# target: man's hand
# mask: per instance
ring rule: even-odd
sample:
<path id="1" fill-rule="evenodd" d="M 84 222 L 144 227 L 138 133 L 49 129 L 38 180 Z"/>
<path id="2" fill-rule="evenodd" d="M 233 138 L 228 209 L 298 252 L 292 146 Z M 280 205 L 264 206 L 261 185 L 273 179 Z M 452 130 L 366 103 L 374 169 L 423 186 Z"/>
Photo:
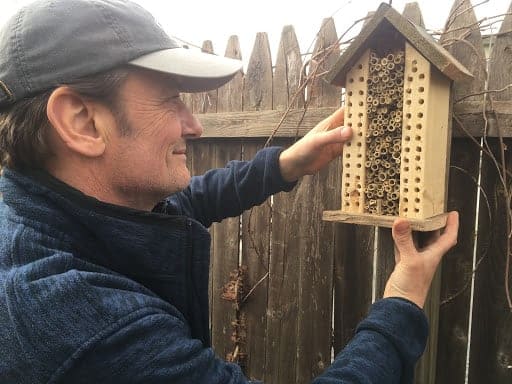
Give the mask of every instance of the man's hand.
<path id="1" fill-rule="evenodd" d="M 407 299 L 415 303 L 421 308 L 423 308 L 433 276 L 444 254 L 457 243 L 457 237 L 459 221 L 458 213 L 454 211 L 449 213 L 446 226 L 442 235 L 439 231 L 433 232 L 423 248 L 419 249 L 414 244 L 411 228 L 408 221 L 402 218 L 395 220 L 392 230 L 392 234 L 395 244 L 395 259 L 396 263 L 395 268 L 387 282 L 384 293 L 384 298 L 389 297 L 399 297 Z"/>
<path id="2" fill-rule="evenodd" d="M 307 174 L 314 174 L 325 166 L 331 161 L 341 155 L 344 143 L 352 137 L 352 130 L 348 127 L 342 127 L 344 120 L 344 110 L 342 107 L 318 124 L 301 139 L 281 153 L 279 161 L 282 177 L 287 181 L 292 182 Z"/>

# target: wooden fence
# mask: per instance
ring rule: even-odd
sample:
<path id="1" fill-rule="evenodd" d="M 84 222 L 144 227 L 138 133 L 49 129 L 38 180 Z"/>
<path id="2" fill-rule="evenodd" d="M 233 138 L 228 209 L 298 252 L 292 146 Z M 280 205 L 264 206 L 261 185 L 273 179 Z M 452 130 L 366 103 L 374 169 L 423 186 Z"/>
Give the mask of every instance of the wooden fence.
<path id="1" fill-rule="evenodd" d="M 341 194 L 340 178 L 341 164 L 336 162 L 317 175 L 303 178 L 292 192 L 279 194 L 238 218 L 232 218 L 212 227 L 211 300 L 211 329 L 214 348 L 219 356 L 240 362 L 249 378 L 271 383 L 307 383 L 330 364 L 333 354 L 341 350 L 353 334 L 357 324 L 366 314 L 373 300 L 382 296 L 384 285 L 394 265 L 393 246 L 389 229 L 322 222 L 323 210 L 339 209 Z M 512 314 L 505 291 L 512 282 L 509 272 L 511 157 L 509 149 L 512 145 L 512 7 L 494 39 L 487 70 L 480 25 L 468 0 L 456 0 L 440 42 L 475 75 L 471 84 L 454 84 L 454 135 L 452 140 L 448 207 L 459 211 L 461 222 L 458 245 L 446 255 L 432 287 L 426 310 L 430 319 L 431 334 L 427 351 L 417 366 L 416 383 L 483 383 L 512 384 Z M 204 124 L 203 138 L 191 144 L 190 166 L 194 175 L 222 165 L 233 159 L 250 159 L 273 136 L 272 145 L 289 145 L 342 103 L 341 90 L 323 82 L 322 74 L 332 66 L 340 52 L 337 33 L 332 18 L 322 22 L 311 60 L 305 64 L 292 26 L 283 29 L 275 67 L 272 63 L 267 35 L 258 33 L 247 71 L 217 91 L 185 96 L 187 102 Z M 237 37 L 231 37 L 226 50 L 226 57 L 242 58 Z M 417 24 L 423 23 L 417 4 L 408 4 L 403 13 Z M 206 42 L 203 49 L 212 52 L 211 43 Z M 310 76 L 305 88 L 305 67 Z"/>

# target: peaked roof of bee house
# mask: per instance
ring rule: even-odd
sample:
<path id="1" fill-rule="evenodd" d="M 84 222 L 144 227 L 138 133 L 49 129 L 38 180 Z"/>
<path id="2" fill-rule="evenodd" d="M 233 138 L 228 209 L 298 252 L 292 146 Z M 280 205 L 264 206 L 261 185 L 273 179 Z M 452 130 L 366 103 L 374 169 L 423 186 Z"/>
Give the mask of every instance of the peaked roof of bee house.
<path id="1" fill-rule="evenodd" d="M 327 80 L 334 85 L 345 86 L 347 72 L 353 67 L 361 55 L 369 48 L 385 49 L 386 46 L 392 46 L 397 41 L 405 39 L 435 67 L 448 78 L 455 81 L 463 81 L 470 80 L 473 76 L 467 69 L 421 27 L 416 25 L 387 4 L 382 3 L 373 16 L 364 26 L 359 34 L 347 49 L 345 50 L 327 76 Z"/>

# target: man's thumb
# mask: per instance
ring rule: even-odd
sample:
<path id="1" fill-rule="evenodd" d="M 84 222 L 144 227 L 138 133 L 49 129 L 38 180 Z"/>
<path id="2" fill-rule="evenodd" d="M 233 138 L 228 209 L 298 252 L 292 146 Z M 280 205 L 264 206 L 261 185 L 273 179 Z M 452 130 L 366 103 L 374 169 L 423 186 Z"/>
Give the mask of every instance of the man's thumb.
<path id="1" fill-rule="evenodd" d="M 396 246 L 398 250 L 401 255 L 406 255 L 410 254 L 415 251 L 414 240 L 413 242 L 412 231 L 410 224 L 407 220 L 403 219 L 397 219 L 393 224 L 392 231 L 392 235 Z"/>

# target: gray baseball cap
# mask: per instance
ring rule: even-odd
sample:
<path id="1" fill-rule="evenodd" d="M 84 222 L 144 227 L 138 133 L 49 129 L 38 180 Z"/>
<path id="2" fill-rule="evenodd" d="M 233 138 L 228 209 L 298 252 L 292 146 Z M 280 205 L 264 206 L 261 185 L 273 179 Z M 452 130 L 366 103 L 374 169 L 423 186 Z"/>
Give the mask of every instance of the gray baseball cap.
<path id="1" fill-rule="evenodd" d="M 242 62 L 182 47 L 176 40 L 168 36 L 149 12 L 133 2 L 120 0 L 39 0 L 19 10 L 0 30 L 0 108 L 34 94 L 85 76 L 109 70 L 119 66 L 129 64 L 177 76 L 180 90 L 184 92 L 199 92 L 214 89 L 228 82 L 242 67 Z"/>

